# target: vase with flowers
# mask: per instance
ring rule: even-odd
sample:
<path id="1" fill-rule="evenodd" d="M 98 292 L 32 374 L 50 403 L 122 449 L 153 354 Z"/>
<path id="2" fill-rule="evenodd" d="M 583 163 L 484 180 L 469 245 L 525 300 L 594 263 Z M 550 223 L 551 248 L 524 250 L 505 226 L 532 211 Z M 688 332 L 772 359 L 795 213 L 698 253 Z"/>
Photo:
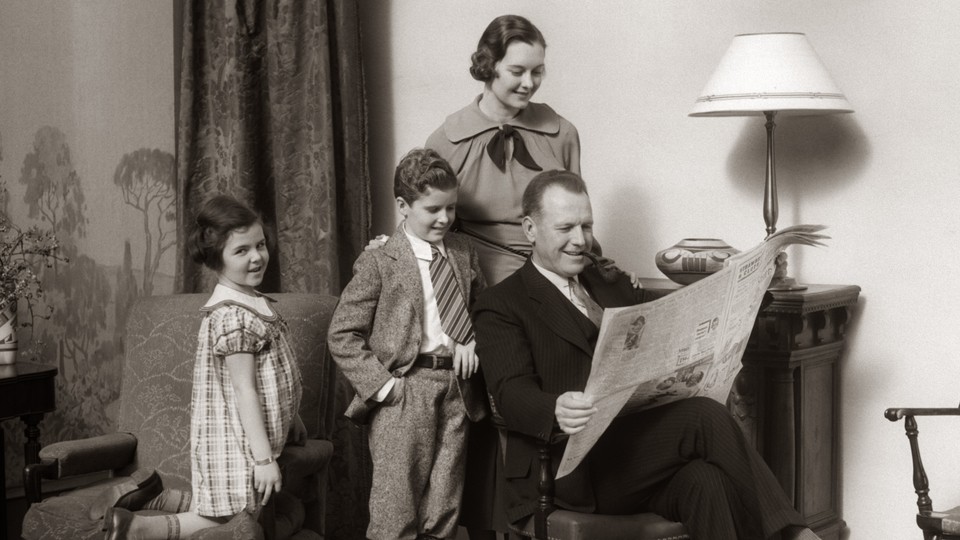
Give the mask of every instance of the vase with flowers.
<path id="1" fill-rule="evenodd" d="M 4 204 L 0 209 L 0 365 L 8 365 L 16 362 L 18 346 L 17 331 L 19 327 L 32 326 L 36 318 L 49 318 L 53 308 L 43 302 L 42 269 L 52 267 L 56 261 L 68 262 L 60 252 L 60 246 L 54 233 L 36 226 L 24 229 L 16 225 L 11 219 Z M 18 312 L 22 300 L 28 313 L 21 323 Z M 6 203 L 7 197 L 5 186 L 0 182 L 0 197 Z"/>

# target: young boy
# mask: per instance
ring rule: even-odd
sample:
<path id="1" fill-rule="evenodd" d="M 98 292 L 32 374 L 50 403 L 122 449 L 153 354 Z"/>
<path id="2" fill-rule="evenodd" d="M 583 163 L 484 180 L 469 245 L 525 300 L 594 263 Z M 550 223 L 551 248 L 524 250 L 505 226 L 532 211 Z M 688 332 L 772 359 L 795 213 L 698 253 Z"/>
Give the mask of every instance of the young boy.
<path id="1" fill-rule="evenodd" d="M 368 538 L 372 540 L 455 538 L 463 485 L 467 420 L 478 421 L 486 415 L 485 393 L 474 374 L 479 366 L 468 308 L 484 284 L 476 253 L 468 239 L 447 231 L 454 221 L 458 184 L 450 165 L 432 149 L 414 149 L 402 158 L 395 171 L 394 188 L 398 209 L 405 219 L 383 247 L 363 252 L 354 265 L 354 276 L 344 290 L 330 325 L 328 341 L 332 356 L 357 393 L 345 414 L 359 423 L 369 423 L 368 433 L 373 465 Z"/>

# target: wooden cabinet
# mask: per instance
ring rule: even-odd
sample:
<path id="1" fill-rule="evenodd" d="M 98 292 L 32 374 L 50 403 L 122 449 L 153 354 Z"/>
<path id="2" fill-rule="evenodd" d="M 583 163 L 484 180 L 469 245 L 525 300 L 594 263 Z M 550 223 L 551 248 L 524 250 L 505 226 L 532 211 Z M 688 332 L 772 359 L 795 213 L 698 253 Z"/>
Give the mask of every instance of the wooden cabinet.
<path id="1" fill-rule="evenodd" d="M 24 464 L 38 463 L 39 441 L 40 432 L 38 425 L 45 413 L 55 410 L 55 378 L 58 372 L 56 367 L 26 362 L 19 362 L 11 365 L 0 365 L 0 422 L 12 418 L 19 417 L 25 426 L 26 441 L 24 445 Z M 7 518 L 6 489 L 0 484 L 0 515 L 0 538 L 6 538 L 7 528 Z M 0 424 L 0 483 L 5 483 L 5 439 L 3 426 Z"/>
<path id="2" fill-rule="evenodd" d="M 771 291 L 767 303 L 761 309 L 743 359 L 743 368 L 730 394 L 728 405 L 740 423 L 748 440 L 752 441 L 812 529 L 825 540 L 837 540 L 845 525 L 840 515 L 839 426 L 839 364 L 851 307 L 857 303 L 860 287 L 851 285 L 810 285 L 803 291 Z M 679 287 L 668 280 L 644 279 L 644 302 L 667 295 Z"/>

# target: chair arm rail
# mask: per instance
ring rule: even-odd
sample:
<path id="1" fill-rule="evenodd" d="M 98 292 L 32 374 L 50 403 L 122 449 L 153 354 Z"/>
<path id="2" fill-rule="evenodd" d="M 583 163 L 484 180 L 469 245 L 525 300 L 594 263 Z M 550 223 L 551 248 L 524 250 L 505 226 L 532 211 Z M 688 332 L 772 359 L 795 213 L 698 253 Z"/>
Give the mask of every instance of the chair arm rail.
<path id="1" fill-rule="evenodd" d="M 884 415 L 887 419 L 894 422 L 902 418 L 909 416 L 949 416 L 953 415 L 960 416 L 960 408 L 887 408 Z"/>
<path id="2" fill-rule="evenodd" d="M 960 408 L 888 408 L 884 413 L 884 417 L 893 422 L 904 419 L 904 429 L 909 442 L 911 452 L 913 484 L 917 498 L 917 504 L 919 515 L 926 516 L 932 512 L 933 503 L 929 495 L 929 481 L 923 465 L 918 439 L 919 431 L 916 419 L 917 416 L 960 416 Z"/>

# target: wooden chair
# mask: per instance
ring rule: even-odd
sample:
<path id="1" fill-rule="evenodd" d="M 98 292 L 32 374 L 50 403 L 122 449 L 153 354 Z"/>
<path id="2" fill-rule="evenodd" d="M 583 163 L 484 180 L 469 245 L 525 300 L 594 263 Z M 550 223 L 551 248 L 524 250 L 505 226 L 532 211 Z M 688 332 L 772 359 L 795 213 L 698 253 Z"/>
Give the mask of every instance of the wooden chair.
<path id="1" fill-rule="evenodd" d="M 190 408 L 194 361 L 202 307 L 209 294 L 183 294 L 142 298 L 132 307 L 126 322 L 118 425 L 116 432 L 90 438 L 53 443 L 40 450 L 41 462 L 27 466 L 24 475 L 28 501 L 32 504 L 23 521 L 23 537 L 27 540 L 47 538 L 102 539 L 101 519 L 92 517 L 105 489 L 151 470 L 158 471 L 165 487 L 190 491 Z M 284 475 L 284 487 L 258 515 L 244 511 L 228 523 L 200 532 L 190 538 L 218 539 L 251 538 L 310 540 L 322 539 L 327 472 L 333 448 L 329 440 L 332 423 L 332 366 L 326 356 L 326 332 L 337 298 L 312 294 L 276 294 L 280 312 L 290 327 L 288 337 L 300 367 L 303 389 L 300 413 L 310 437 L 304 446 L 288 445 L 278 460 Z M 41 501 L 41 480 L 85 475 L 107 471 L 110 477 Z"/>
<path id="2" fill-rule="evenodd" d="M 567 435 L 560 433 L 552 436 L 549 443 L 542 443 L 539 447 L 538 491 L 539 495 L 537 510 L 531 517 L 508 525 L 509 533 L 525 539 L 533 538 L 542 540 L 691 540 L 681 523 L 670 521 L 654 513 L 642 513 L 631 515 L 608 515 L 583 513 L 557 508 L 554 503 L 554 482 L 551 451 L 551 446 L 565 440 Z M 499 414 L 491 396 L 488 395 L 492 413 L 492 421 L 500 433 L 501 443 L 506 439 L 506 424 Z"/>
<path id="3" fill-rule="evenodd" d="M 885 411 L 885 417 L 892 422 L 904 419 L 905 432 L 910 444 L 913 472 L 913 482 L 917 498 L 918 513 L 916 520 L 925 540 L 960 540 L 960 506 L 941 512 L 933 511 L 933 503 L 929 496 L 929 485 L 927 476 L 922 463 L 918 442 L 918 429 L 915 417 L 920 416 L 960 416 L 960 407 L 955 408 L 890 408 Z"/>

